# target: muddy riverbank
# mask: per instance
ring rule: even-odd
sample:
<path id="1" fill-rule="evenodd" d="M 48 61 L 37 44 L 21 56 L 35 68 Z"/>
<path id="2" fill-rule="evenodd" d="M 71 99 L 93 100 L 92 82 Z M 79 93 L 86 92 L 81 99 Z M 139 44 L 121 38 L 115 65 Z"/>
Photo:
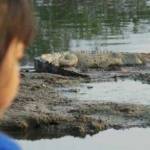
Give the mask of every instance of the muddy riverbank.
<path id="1" fill-rule="evenodd" d="M 120 129 L 135 127 L 146 127 L 150 126 L 150 106 L 127 104 L 116 103 L 108 102 L 107 103 L 96 101 L 80 101 L 76 99 L 71 99 L 64 97 L 57 92 L 56 88 L 66 87 L 70 87 L 72 85 L 78 85 L 82 82 L 90 82 L 89 79 L 67 77 L 45 73 L 21 73 L 22 78 L 21 85 L 19 93 L 15 101 L 11 107 L 6 113 L 4 118 L 1 122 L 0 126 L 1 130 L 5 131 L 10 134 L 16 138 L 27 139 L 33 139 L 61 137 L 66 135 L 70 135 L 83 137 L 87 134 L 93 135 L 100 131 L 105 130 L 109 128 Z M 120 71 L 104 72 L 94 73 L 94 72 L 90 74 L 92 78 L 91 80 L 96 80 L 100 82 L 104 80 L 115 80 L 124 77 L 133 79 L 144 80 L 148 80 L 150 75 L 148 72 L 148 68 L 141 69 L 141 68 L 124 68 Z M 123 70 L 127 70 L 126 72 Z"/>

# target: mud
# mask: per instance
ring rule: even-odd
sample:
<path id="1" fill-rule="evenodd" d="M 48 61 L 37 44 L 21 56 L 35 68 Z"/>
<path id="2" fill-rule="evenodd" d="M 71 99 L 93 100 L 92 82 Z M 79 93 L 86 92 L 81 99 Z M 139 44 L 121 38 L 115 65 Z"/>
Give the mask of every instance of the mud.
<path id="1" fill-rule="evenodd" d="M 79 78 L 65 77 L 63 76 L 45 73 L 25 73 L 21 73 L 22 79 L 19 93 L 15 101 L 11 107 L 6 113 L 0 125 L 1 130 L 4 131 L 18 139 L 29 139 L 52 138 L 56 138 L 61 137 L 66 135 L 70 135 L 84 137 L 88 134 L 92 135 L 104 130 L 111 128 L 118 129 L 122 129 L 134 127 L 146 127 L 150 126 L 150 106 L 138 105 L 113 103 L 111 102 L 105 103 L 97 101 L 79 101 L 76 99 L 69 99 L 64 97 L 57 92 L 56 88 L 64 87 L 68 87 L 72 85 L 78 85 L 82 82 L 89 82 L 92 80 L 102 81 L 105 80 L 115 80 L 118 78 L 129 78 L 141 80 L 146 80 L 149 84 L 150 75 L 148 72 L 148 68 L 141 69 L 139 68 L 122 68 L 122 71 L 106 71 L 97 73 L 96 71 L 87 72 L 91 76 L 91 80 L 87 79 Z"/>

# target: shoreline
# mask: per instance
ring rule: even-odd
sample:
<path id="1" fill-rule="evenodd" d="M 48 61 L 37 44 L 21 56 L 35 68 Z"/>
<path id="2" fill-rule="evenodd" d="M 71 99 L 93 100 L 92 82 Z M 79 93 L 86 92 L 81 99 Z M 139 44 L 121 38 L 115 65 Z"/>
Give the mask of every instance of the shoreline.
<path id="1" fill-rule="evenodd" d="M 69 99 L 64 97 L 57 92 L 56 88 L 61 87 L 69 87 L 72 85 L 78 85 L 84 82 L 89 82 L 93 79 L 87 81 L 87 79 L 81 78 L 76 78 L 46 73 L 29 73 L 21 72 L 22 79 L 19 93 L 14 103 L 6 113 L 0 125 L 1 130 L 6 132 L 16 138 L 23 139 L 57 138 L 67 135 L 71 135 L 75 136 L 84 137 L 88 134 L 93 135 L 101 131 L 112 128 L 117 129 L 122 129 L 136 127 L 150 127 L 150 106 L 139 105 L 118 103 L 94 101 L 82 101 Z M 141 68 L 133 67 L 128 69 L 127 73 L 120 71 L 111 71 L 101 72 L 92 80 L 96 80 L 99 82 L 106 80 L 106 81 L 113 80 L 117 78 L 129 78 L 138 80 L 150 83 L 150 75 L 148 72 L 148 68 Z"/>

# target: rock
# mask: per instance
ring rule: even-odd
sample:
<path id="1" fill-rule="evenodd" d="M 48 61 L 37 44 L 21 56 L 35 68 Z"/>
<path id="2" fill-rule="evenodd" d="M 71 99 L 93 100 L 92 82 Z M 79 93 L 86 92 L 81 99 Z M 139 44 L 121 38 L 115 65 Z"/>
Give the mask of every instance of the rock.
<path id="1" fill-rule="evenodd" d="M 139 54 L 143 56 L 142 57 L 146 63 L 150 63 L 150 53 L 143 53 Z"/>
<path id="2" fill-rule="evenodd" d="M 57 74 L 65 76 L 78 77 L 89 78 L 89 76 L 85 74 L 81 73 L 77 70 L 73 68 L 63 68 L 59 66 L 52 64 L 54 63 L 49 63 L 50 61 L 42 59 L 41 57 L 36 57 L 34 60 L 34 64 L 36 72 L 46 72 L 50 73 Z"/>
<path id="3" fill-rule="evenodd" d="M 145 59 L 142 54 L 132 53 L 123 53 L 105 52 L 99 52 L 95 54 L 84 53 L 80 52 L 75 53 L 67 52 L 61 52 L 63 53 L 58 53 L 44 54 L 39 57 L 38 56 L 38 60 L 40 60 L 40 64 L 36 62 L 35 65 L 36 71 L 38 70 L 42 71 L 43 69 L 46 70 L 47 70 L 47 64 L 54 66 L 53 69 L 56 67 L 65 68 L 65 69 L 68 68 L 77 67 L 84 72 L 91 68 L 94 69 L 99 69 L 99 68 L 103 70 L 111 71 L 115 70 L 119 71 L 121 70 L 121 66 L 135 66 L 144 65 L 145 63 Z M 37 60 L 37 57 L 36 59 L 34 60 Z M 44 64 L 47 63 L 46 65 Z"/>
<path id="4" fill-rule="evenodd" d="M 142 58 L 140 54 L 136 54 L 127 53 L 123 54 L 122 55 L 122 61 L 124 66 L 130 66 L 143 65 L 144 64 L 144 60 L 142 60 Z"/>
<path id="5" fill-rule="evenodd" d="M 53 64 L 54 66 L 67 67 L 72 67 L 76 66 L 78 62 L 78 58 L 75 54 L 68 52 L 64 52 L 62 53 L 57 53 L 47 54 L 43 54 L 41 57 L 42 60 L 46 61 L 50 64 Z"/>
<path id="6" fill-rule="evenodd" d="M 76 54 L 78 57 L 79 61 L 78 66 L 84 69 L 87 68 L 99 68 L 109 70 L 120 70 L 120 66 L 132 66 L 143 65 L 145 64 L 145 60 L 144 60 L 142 55 L 141 54 L 131 53 L 123 53 L 105 52 L 99 52 L 95 54 L 91 54 L 78 52 Z"/>
<path id="7" fill-rule="evenodd" d="M 61 56 L 61 54 L 59 53 L 54 53 L 52 54 L 45 54 L 41 55 L 41 60 L 48 62 L 50 64 L 52 64 L 56 66 L 59 66 L 59 60 Z"/>
<path id="8" fill-rule="evenodd" d="M 34 63 L 35 69 L 37 72 L 46 72 L 51 73 L 58 74 L 66 76 L 81 77 L 85 77 L 89 78 L 89 76 L 85 74 L 78 72 L 80 71 L 74 68 L 77 64 L 78 62 L 78 58 L 75 54 L 68 52 L 64 52 L 62 53 L 56 53 L 48 54 L 44 54 L 39 57 L 37 57 L 34 59 Z"/>
<path id="9" fill-rule="evenodd" d="M 75 54 L 71 53 L 64 53 L 60 58 L 59 62 L 59 66 L 62 67 L 75 67 L 76 66 L 78 62 L 78 58 Z"/>

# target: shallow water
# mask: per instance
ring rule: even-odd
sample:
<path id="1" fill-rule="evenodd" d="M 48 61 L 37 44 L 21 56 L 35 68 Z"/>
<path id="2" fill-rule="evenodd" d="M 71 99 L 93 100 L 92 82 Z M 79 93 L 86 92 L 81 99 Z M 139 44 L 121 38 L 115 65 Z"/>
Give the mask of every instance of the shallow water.
<path id="1" fill-rule="evenodd" d="M 34 0 L 35 7 L 38 27 L 39 26 L 36 40 L 32 45 L 28 54 L 32 57 L 39 54 L 51 51 L 74 50 L 76 51 L 81 50 L 89 51 L 104 50 L 120 51 L 137 52 L 150 52 L 150 0 L 99 0 L 38 0 Z"/>
<path id="2" fill-rule="evenodd" d="M 118 80 L 116 83 L 115 81 L 109 82 L 99 82 L 93 83 L 81 84 L 80 87 L 73 87 L 69 89 L 65 88 L 60 90 L 64 95 L 64 96 L 75 99 L 82 100 L 96 100 L 108 102 L 108 101 L 115 102 L 124 103 L 143 104 L 150 105 L 150 85 L 148 84 L 143 84 L 143 83 L 139 81 L 129 80 Z M 74 92 L 75 90 L 79 92 Z"/>
<path id="3" fill-rule="evenodd" d="M 150 148 L 150 140 L 149 142 L 150 136 L 150 128 L 146 129 L 140 128 L 142 129 L 136 128 L 132 128 L 134 129 L 124 130 L 119 130 L 119 131 L 112 129 L 105 131 L 93 136 L 92 137 L 88 136 L 84 139 L 77 138 L 71 137 L 69 136 L 58 139 L 49 140 L 29 141 L 18 141 L 19 143 L 23 148 L 23 150 L 70 150 L 117 150 L 149 150 Z"/>

